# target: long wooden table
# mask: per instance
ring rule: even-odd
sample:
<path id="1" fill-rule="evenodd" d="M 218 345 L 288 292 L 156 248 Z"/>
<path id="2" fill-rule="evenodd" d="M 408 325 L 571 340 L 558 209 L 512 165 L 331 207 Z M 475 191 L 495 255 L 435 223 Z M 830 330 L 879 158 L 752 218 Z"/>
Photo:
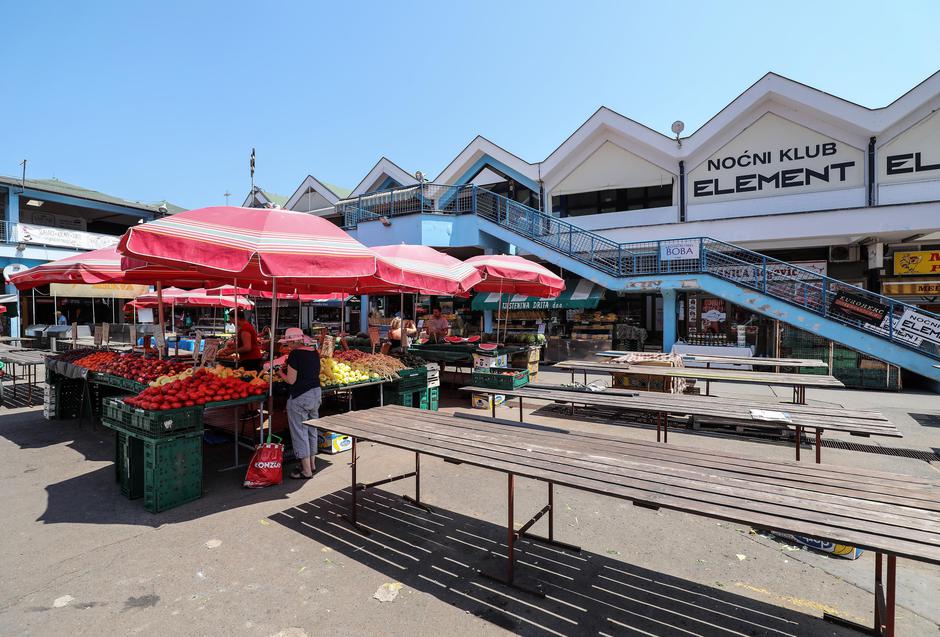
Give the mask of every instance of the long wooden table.
<path id="1" fill-rule="evenodd" d="M 720 399 L 696 396 L 627 390 L 594 392 L 535 385 L 528 385 L 512 390 L 471 386 L 461 387 L 461 391 L 519 398 L 519 422 L 523 422 L 523 400 L 528 399 L 594 407 L 604 407 L 636 413 L 648 414 L 656 417 L 657 441 L 668 442 L 668 420 L 670 416 L 687 416 L 713 418 L 722 422 L 755 427 L 784 428 L 795 431 L 795 461 L 801 460 L 801 446 L 804 430 L 815 429 L 815 448 L 816 462 L 821 463 L 822 434 L 827 430 L 844 432 L 857 436 L 873 436 L 903 437 L 898 428 L 879 412 L 840 409 L 828 406 L 786 405 L 744 398 Z M 767 420 L 755 417 L 751 410 L 783 412 L 789 420 Z M 495 400 L 491 400 L 491 416 L 495 419 Z"/>
<path id="2" fill-rule="evenodd" d="M 681 378 L 738 383 L 789 386 L 793 387 L 794 395 L 793 403 L 806 404 L 805 390 L 806 386 L 827 387 L 844 387 L 843 383 L 831 375 L 821 375 L 759 372 L 746 370 L 734 370 L 668 367 L 649 365 L 628 365 L 612 363 L 595 363 L 580 361 L 563 361 L 555 364 L 557 368 L 569 370 L 574 381 L 575 372 L 583 372 L 586 384 L 587 373 L 614 373 L 635 374 L 668 378 Z"/>
<path id="3" fill-rule="evenodd" d="M 3 403 L 3 378 L 9 374 L 15 399 L 16 383 L 18 379 L 17 366 L 24 367 L 25 375 L 22 380 L 26 382 L 28 395 L 27 400 L 31 405 L 33 388 L 38 384 L 38 377 L 37 368 L 45 363 L 45 356 L 49 353 L 36 350 L 12 350 L 0 349 L 0 362 L 4 362 L 4 367 L 9 366 L 9 372 L 5 368 L 3 377 L 0 377 L 0 407 Z"/>
<path id="4" fill-rule="evenodd" d="M 829 368 L 827 363 L 819 359 L 757 357 L 683 353 L 679 355 L 687 361 L 703 363 L 745 365 L 765 367 Z M 597 352 L 596 356 L 607 358 L 616 358 L 639 352 L 610 350 Z"/>
<path id="5" fill-rule="evenodd" d="M 389 406 L 326 417 L 307 423 L 352 437 L 351 463 L 352 480 L 348 520 L 359 532 L 370 533 L 358 516 L 358 493 L 364 489 L 408 478 L 415 477 L 415 497 L 406 499 L 427 508 L 420 498 L 420 459 L 422 454 L 507 474 L 507 562 L 505 576 L 485 575 L 515 586 L 514 543 L 521 537 L 577 549 L 554 540 L 554 489 L 556 485 L 627 500 L 640 507 L 673 510 L 761 528 L 838 542 L 875 552 L 875 581 L 874 630 L 881 635 L 894 636 L 897 557 L 940 565 L 940 481 L 847 467 L 802 465 L 791 462 L 764 460 L 588 433 L 500 424 L 424 411 L 418 416 L 413 408 Z M 369 483 L 357 482 L 358 459 L 357 442 L 368 441 L 412 452 L 415 456 L 415 471 Z M 547 483 L 547 505 L 517 529 L 514 523 L 514 487 L 517 476 Z M 529 532 L 534 523 L 548 515 L 548 536 L 540 537 Z M 827 620 L 846 624 L 846 620 L 826 615 Z"/>

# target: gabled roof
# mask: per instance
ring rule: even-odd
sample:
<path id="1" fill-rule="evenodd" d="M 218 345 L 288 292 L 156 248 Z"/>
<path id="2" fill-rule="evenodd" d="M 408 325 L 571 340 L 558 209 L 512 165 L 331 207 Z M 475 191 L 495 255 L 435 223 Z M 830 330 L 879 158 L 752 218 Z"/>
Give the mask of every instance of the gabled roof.
<path id="1" fill-rule="evenodd" d="M 188 208 L 182 207 L 174 204 L 166 200 L 161 200 L 150 205 L 156 207 L 159 211 L 162 207 L 166 209 L 166 214 L 176 214 L 188 210 Z"/>
<path id="2" fill-rule="evenodd" d="M 537 183 L 539 176 L 538 166 L 522 159 L 483 137 L 478 135 L 448 164 L 434 180 L 435 183 L 448 184 L 464 183 L 473 177 L 467 172 L 472 170 L 484 157 L 488 157 L 515 173 L 523 180 L 529 182 L 528 187 L 535 185 L 534 190 L 538 190 Z"/>
<path id="3" fill-rule="evenodd" d="M 387 158 L 382 156 L 369 172 L 352 191 L 343 196 L 354 197 L 369 192 L 372 186 L 380 180 L 383 175 L 394 180 L 403 186 L 408 186 L 417 184 L 415 177 Z"/>
<path id="4" fill-rule="evenodd" d="M 284 196 L 268 191 L 264 190 L 258 186 L 255 186 L 254 190 L 248 193 L 242 207 L 252 207 L 255 200 L 262 205 L 266 205 L 271 204 L 281 208 L 284 208 L 288 198 Z"/>
<path id="5" fill-rule="evenodd" d="M 308 175 L 290 197 L 285 199 L 284 208 L 293 209 L 304 195 L 309 191 L 313 191 L 318 193 L 326 199 L 331 205 L 336 203 L 341 198 L 347 196 L 351 192 L 347 189 L 343 188 L 319 180 L 311 175 Z"/>
<path id="6" fill-rule="evenodd" d="M 91 201 L 140 209 L 150 212 L 157 213 L 159 204 L 151 204 L 138 201 L 132 201 L 66 182 L 54 179 L 25 179 L 25 187 L 29 189 L 74 197 Z M 23 179 L 14 177 L 0 176 L 0 184 L 14 187 L 24 185 Z"/>

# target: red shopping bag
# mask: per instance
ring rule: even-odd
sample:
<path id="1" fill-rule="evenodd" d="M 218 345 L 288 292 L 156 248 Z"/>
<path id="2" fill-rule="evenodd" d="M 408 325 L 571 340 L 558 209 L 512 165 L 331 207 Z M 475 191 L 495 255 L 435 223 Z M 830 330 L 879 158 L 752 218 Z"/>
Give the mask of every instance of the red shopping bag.
<path id="1" fill-rule="evenodd" d="M 247 488 L 261 488 L 281 484 L 283 477 L 283 472 L 282 468 L 284 445 L 278 443 L 268 442 L 257 446 L 249 465 L 243 486 Z"/>

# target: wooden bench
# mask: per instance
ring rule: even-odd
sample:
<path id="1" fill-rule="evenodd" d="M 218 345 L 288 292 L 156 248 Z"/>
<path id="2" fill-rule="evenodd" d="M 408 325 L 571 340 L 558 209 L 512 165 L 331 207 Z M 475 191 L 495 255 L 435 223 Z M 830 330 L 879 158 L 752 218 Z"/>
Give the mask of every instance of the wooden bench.
<path id="1" fill-rule="evenodd" d="M 528 385 L 512 390 L 468 386 L 459 388 L 463 391 L 493 395 L 502 395 L 519 399 L 519 422 L 523 422 L 523 400 L 527 398 L 566 404 L 608 408 L 651 415 L 656 419 L 657 441 L 668 442 L 668 416 L 708 417 L 722 422 L 766 428 L 785 428 L 795 432 L 795 460 L 800 461 L 800 448 L 804 430 L 815 430 L 816 463 L 821 463 L 821 435 L 827 430 L 844 432 L 857 436 L 873 436 L 903 437 L 898 428 L 879 412 L 801 405 L 784 405 L 745 399 L 722 399 L 652 392 L 622 392 L 612 393 L 608 390 L 595 392 Z M 786 407 L 784 412 L 790 420 L 766 420 L 755 417 L 751 410 L 782 411 L 780 407 Z M 492 417 L 495 418 L 495 401 L 491 401 Z"/>
<path id="2" fill-rule="evenodd" d="M 416 412 L 410 408 L 387 406 L 359 412 L 329 416 L 307 423 L 352 437 L 351 464 L 352 480 L 348 519 L 360 532 L 369 533 L 358 519 L 358 493 L 365 489 L 414 476 L 415 497 L 406 499 L 427 508 L 420 498 L 420 459 L 422 454 L 507 474 L 507 561 L 505 575 L 485 574 L 509 585 L 515 585 L 514 542 L 522 536 L 578 550 L 554 539 L 554 486 L 558 486 L 619 498 L 647 508 L 673 510 L 760 528 L 842 543 L 875 552 L 875 628 L 855 626 L 882 635 L 894 635 L 897 557 L 940 565 L 940 481 L 847 467 L 802 465 L 786 461 L 771 461 L 602 435 L 522 425 L 507 425 L 431 412 Z M 365 484 L 357 482 L 358 455 L 356 442 L 369 441 L 415 453 L 415 471 Z M 547 483 L 547 504 L 518 529 L 514 523 L 514 487 L 517 476 Z M 542 538 L 529 532 L 534 524 L 547 515 L 548 535 Z M 847 620 L 824 615 L 830 621 L 843 623 Z"/>
<path id="3" fill-rule="evenodd" d="M 789 386 L 794 388 L 794 404 L 805 404 L 806 400 L 805 388 L 809 386 L 824 387 L 844 387 L 843 383 L 831 375 L 819 375 L 763 372 L 742 370 L 665 367 L 649 365 L 631 365 L 611 363 L 595 363 L 579 361 L 563 361 L 555 364 L 556 368 L 571 371 L 572 381 L 576 372 L 583 372 L 586 381 L 587 373 L 634 374 L 667 378 L 680 378 L 738 383 Z"/>

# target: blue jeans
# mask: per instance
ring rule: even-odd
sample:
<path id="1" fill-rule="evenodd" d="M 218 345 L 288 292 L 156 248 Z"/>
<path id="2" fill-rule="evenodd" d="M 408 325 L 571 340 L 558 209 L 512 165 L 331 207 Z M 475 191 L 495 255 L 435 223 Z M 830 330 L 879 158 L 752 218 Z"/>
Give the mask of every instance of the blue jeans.
<path id="1" fill-rule="evenodd" d="M 317 449 L 317 427 L 305 424 L 305 421 L 318 418 L 318 410 L 322 400 L 320 387 L 311 389 L 297 397 L 288 399 L 286 408 L 293 449 L 297 459 L 315 456 Z"/>

